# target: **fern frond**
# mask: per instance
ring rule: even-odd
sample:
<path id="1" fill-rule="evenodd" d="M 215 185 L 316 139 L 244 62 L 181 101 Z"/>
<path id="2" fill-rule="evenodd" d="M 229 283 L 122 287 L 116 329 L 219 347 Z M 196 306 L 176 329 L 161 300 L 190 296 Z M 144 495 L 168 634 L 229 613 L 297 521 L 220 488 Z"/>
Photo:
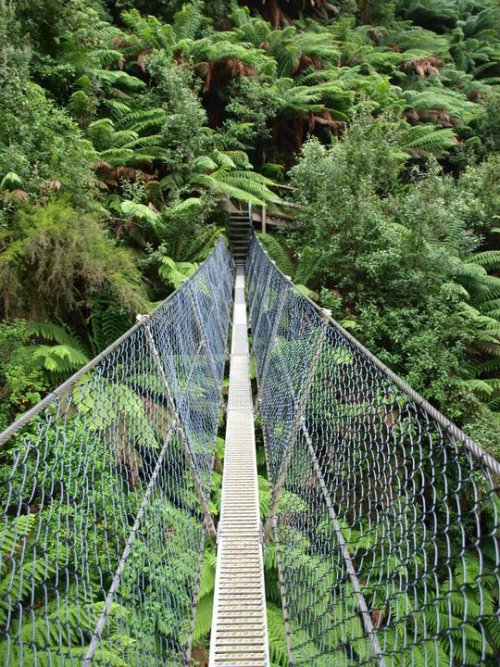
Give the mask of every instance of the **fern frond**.
<path id="1" fill-rule="evenodd" d="M 173 27 L 175 34 L 178 39 L 194 39 L 202 24 L 203 18 L 199 2 L 195 0 L 188 4 L 184 4 L 181 9 L 175 14 Z"/>
<path id="2" fill-rule="evenodd" d="M 112 116 L 118 121 L 123 117 L 130 114 L 131 110 L 130 106 L 120 101 L 111 99 L 107 99 L 102 101 L 103 106 L 109 109 Z"/>
<path id="3" fill-rule="evenodd" d="M 90 138 L 96 147 L 100 150 L 108 148 L 112 145 L 112 138 L 115 132 L 114 124 L 111 118 L 105 118 L 92 122 L 88 127 L 88 133 Z"/>
<path id="4" fill-rule="evenodd" d="M 221 237 L 222 231 L 213 225 L 207 225 L 195 236 L 187 244 L 184 251 L 184 258 L 189 261 L 193 261 L 197 262 L 202 261 L 206 258 L 213 248 L 217 240 Z"/>
<path id="5" fill-rule="evenodd" d="M 33 360 L 43 368 L 51 373 L 66 373 L 84 366 L 89 360 L 87 355 L 78 350 L 67 345 L 61 345 L 35 345 L 30 348 Z"/>
<path id="6" fill-rule="evenodd" d="M 258 234 L 259 240 L 267 253 L 283 273 L 293 278 L 295 274 L 296 264 L 289 250 L 273 236 L 268 234 Z"/>
<path id="7" fill-rule="evenodd" d="M 118 126 L 124 129 L 130 129 L 140 133 L 146 130 L 160 130 L 166 119 L 166 113 L 164 109 L 158 108 L 145 110 L 133 111 L 122 116 L 119 121 Z"/>
<path id="8" fill-rule="evenodd" d="M 28 327 L 29 331 L 33 334 L 42 338 L 48 341 L 54 341 L 60 344 L 77 349 L 84 354 L 85 351 L 81 341 L 75 333 L 62 326 L 56 324 L 52 322 L 31 322 Z"/>
<path id="9" fill-rule="evenodd" d="M 200 599 L 212 593 L 215 587 L 216 565 L 217 557 L 213 552 L 206 549 L 204 555 L 201 571 L 201 578 L 198 595 Z"/>
<path id="10" fill-rule="evenodd" d="M 300 253 L 294 277 L 294 280 L 299 283 L 305 285 L 309 285 L 315 278 L 315 276 L 321 267 L 322 261 L 321 255 L 319 253 L 309 246 L 305 246 Z"/>
<path id="11" fill-rule="evenodd" d="M 282 667 L 288 667 L 288 655 L 284 622 L 283 613 L 281 609 L 273 604 L 267 604 L 267 618 L 270 656 L 273 663 Z"/>
<path id="12" fill-rule="evenodd" d="M 465 388 L 484 395 L 489 397 L 495 390 L 488 380 L 484 380 L 475 378 L 477 379 L 463 380 L 459 383 Z"/>
<path id="13" fill-rule="evenodd" d="M 417 125 L 408 129 L 401 138 L 400 145 L 403 150 L 418 155 L 432 155 L 439 156 L 446 152 L 457 144 L 457 138 L 453 130 L 449 128 L 438 128 L 433 125 Z"/>
<path id="14" fill-rule="evenodd" d="M 211 593 L 200 599 L 196 608 L 193 638 L 194 641 L 199 641 L 208 635 L 211 628 L 213 604 L 213 594 Z"/>
<path id="15" fill-rule="evenodd" d="M 500 271 L 500 250 L 489 250 L 472 254 L 468 259 L 468 261 L 479 265 L 483 267 L 489 271 Z"/>
<path id="16" fill-rule="evenodd" d="M 154 228 L 161 226 L 161 215 L 147 206 L 130 200 L 126 200 L 121 203 L 120 208 L 123 214 L 128 217 L 136 219 Z"/>
<path id="17" fill-rule="evenodd" d="M 158 268 L 158 275 L 175 289 L 177 289 L 197 270 L 198 266 L 197 264 L 188 262 L 177 262 L 170 257 L 166 256 L 159 257 L 160 265 Z"/>
<path id="18" fill-rule="evenodd" d="M 122 308 L 117 308 L 115 302 L 110 298 L 102 297 L 93 301 L 91 311 L 91 333 L 90 337 L 93 353 L 97 354 L 110 345 L 122 335 L 132 325 L 130 313 Z"/>
<path id="19" fill-rule="evenodd" d="M 120 70 L 118 71 L 101 69 L 97 69 L 92 72 L 94 78 L 100 81 L 103 85 L 122 88 L 128 91 L 136 92 L 146 87 L 145 82 Z"/>

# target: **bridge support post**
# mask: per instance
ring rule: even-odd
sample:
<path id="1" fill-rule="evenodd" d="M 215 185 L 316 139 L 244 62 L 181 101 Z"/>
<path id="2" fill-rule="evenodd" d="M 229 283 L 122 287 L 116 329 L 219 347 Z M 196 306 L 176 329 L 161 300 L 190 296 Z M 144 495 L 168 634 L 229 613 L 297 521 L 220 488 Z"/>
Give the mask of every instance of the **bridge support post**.
<path id="1" fill-rule="evenodd" d="M 166 392 L 167 400 L 174 418 L 173 423 L 173 427 L 179 434 L 186 460 L 192 476 L 196 492 L 202 508 L 204 519 L 206 529 L 216 542 L 217 534 L 209 507 L 208 501 L 205 494 L 199 477 L 195 460 L 190 447 L 188 438 L 172 397 L 164 369 L 148 321 L 146 321 L 144 327 L 147 343 L 150 349 L 154 363 Z M 136 318 L 140 321 L 149 317 L 140 315 Z"/>

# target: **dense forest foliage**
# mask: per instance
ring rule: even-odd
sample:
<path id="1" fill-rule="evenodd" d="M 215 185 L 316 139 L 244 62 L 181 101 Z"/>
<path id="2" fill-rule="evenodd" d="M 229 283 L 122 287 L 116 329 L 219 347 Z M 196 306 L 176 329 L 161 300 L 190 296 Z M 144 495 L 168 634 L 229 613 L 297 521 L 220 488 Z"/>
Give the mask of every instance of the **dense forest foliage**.
<path id="1" fill-rule="evenodd" d="M 496 456 L 500 457 L 500 156 L 500 11 L 496 0 L 254 0 L 249 2 L 181 0 L 0 0 L 0 345 L 1 429 L 130 327 L 137 313 L 148 311 L 193 273 L 225 229 L 227 201 L 294 212 L 295 224 L 261 240 L 278 265 L 389 366 Z M 273 663 L 287 665 L 274 547 L 268 547 L 265 564 Z M 205 554 L 195 635 L 196 641 L 207 637 L 215 575 L 215 549 L 210 543 Z M 219 512 L 223 446 L 218 441 L 212 511 Z M 270 507 L 263 449 L 259 447 L 262 517 Z M 206 652 L 202 640 L 197 647 L 203 659 Z"/>
<path id="2" fill-rule="evenodd" d="M 266 204 L 268 210 L 293 212 L 295 224 L 260 239 L 278 266 L 396 372 L 495 455 L 500 458 L 500 167 L 500 11 L 496 0 L 215 0 L 0 0 L 0 430 L 129 328 L 137 313 L 148 311 L 192 274 L 225 229 L 228 198 L 238 206 Z M 272 661 L 277 665 L 288 664 L 274 546 L 269 544 L 265 559 Z M 215 577 L 215 547 L 210 542 L 204 554 L 193 658 L 205 661 Z M 211 510 L 219 514 L 224 442 L 217 440 Z M 269 492 L 263 447 L 258 448 L 262 518 L 269 512 Z M 20 516 L 21 536 L 34 530 L 29 515 Z M 179 511 L 174 523 L 180 543 L 186 516 Z M 95 465 L 110 458 L 98 449 Z M 3 468 L 10 471 L 10 450 Z"/>
<path id="3" fill-rule="evenodd" d="M 372 0 L 211 2 L 171 0 L 1 0 L 0 5 L 1 56 L 0 117 L 0 353 L 2 397 L 1 427 L 127 329 L 136 313 L 147 310 L 190 275 L 223 230 L 225 201 L 281 206 L 274 182 L 292 185 L 296 226 L 264 241 L 269 252 L 296 281 L 303 284 L 391 368 L 498 455 L 500 394 L 500 259 L 498 250 L 500 109 L 498 91 L 500 72 L 499 10 L 495 0 Z"/>
<path id="4" fill-rule="evenodd" d="M 127 329 L 133 315 L 180 284 L 212 245 L 227 196 L 242 202 L 277 202 L 271 190 L 272 179 L 291 179 L 295 191 L 297 228 L 270 249 L 300 281 L 319 293 L 322 301 L 395 370 L 488 445 L 498 433 L 500 280 L 494 275 L 500 264 L 497 251 L 499 107 L 496 89 L 499 72 L 498 9 L 489 0 L 445 2 L 320 2 L 216 3 L 42 1 L 1 2 L 2 57 L 0 114 L 1 266 L 3 425 L 48 388 Z"/>

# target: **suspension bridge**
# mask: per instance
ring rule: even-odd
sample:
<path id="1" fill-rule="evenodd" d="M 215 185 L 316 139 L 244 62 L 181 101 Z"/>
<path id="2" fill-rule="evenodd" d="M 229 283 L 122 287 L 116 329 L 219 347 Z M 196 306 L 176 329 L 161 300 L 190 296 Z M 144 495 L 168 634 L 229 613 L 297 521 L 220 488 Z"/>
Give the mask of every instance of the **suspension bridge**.
<path id="1" fill-rule="evenodd" d="M 98 665 L 127 667 L 201 664 L 192 653 L 195 613 L 206 573 L 205 550 L 216 550 L 216 568 L 209 667 L 263 667 L 278 663 L 275 643 L 282 644 L 290 665 L 314 667 L 362 665 L 497 665 L 500 660 L 500 503 L 498 495 L 500 464 L 387 368 L 324 311 L 299 293 L 267 256 L 254 235 L 251 239 L 248 218 L 238 217 L 231 232 L 237 263 L 222 240 L 191 279 L 155 310 L 0 435 L 0 666 Z M 277 564 L 283 613 L 282 639 L 269 639 L 266 605 L 264 549 Z M 226 431 L 220 512 L 211 498 L 217 435 L 224 423 Z M 262 432 L 270 491 L 269 506 L 260 507 L 255 436 Z M 229 389 L 226 403 L 223 379 L 229 360 Z M 256 386 L 252 393 L 251 368 L 255 366 Z"/>

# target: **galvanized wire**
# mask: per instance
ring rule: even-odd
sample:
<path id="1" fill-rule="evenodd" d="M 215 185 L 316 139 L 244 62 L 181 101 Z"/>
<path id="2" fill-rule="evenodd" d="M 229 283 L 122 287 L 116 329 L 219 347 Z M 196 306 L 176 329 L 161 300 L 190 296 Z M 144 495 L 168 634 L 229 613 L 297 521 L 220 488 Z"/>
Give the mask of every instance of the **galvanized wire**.
<path id="1" fill-rule="evenodd" d="M 145 317 L 114 345 L 56 391 L 24 419 L 0 436 L 0 576 L 0 666 L 104 665 L 122 667 L 180 665 L 188 660 L 193 610 L 196 600 L 200 560 L 206 533 L 203 505 L 208 503 L 216 435 L 220 414 L 225 351 L 231 307 L 234 263 L 221 241 L 197 273 L 151 315 Z"/>
<path id="2" fill-rule="evenodd" d="M 292 664 L 310 666 L 399 665 L 498 665 L 500 661 L 500 535 L 499 464 L 419 396 L 309 300 L 300 295 L 288 279 L 279 272 L 254 237 L 247 262 L 248 293 L 261 414 L 272 497 L 269 524 L 276 543 Z"/>

